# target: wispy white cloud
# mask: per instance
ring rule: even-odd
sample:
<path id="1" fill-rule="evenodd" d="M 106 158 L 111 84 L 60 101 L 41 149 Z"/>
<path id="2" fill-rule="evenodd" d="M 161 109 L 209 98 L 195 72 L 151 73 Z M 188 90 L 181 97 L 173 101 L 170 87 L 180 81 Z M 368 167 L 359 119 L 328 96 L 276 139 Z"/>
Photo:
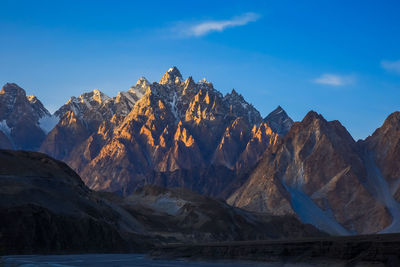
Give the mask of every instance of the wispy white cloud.
<path id="1" fill-rule="evenodd" d="M 400 74 L 400 60 L 396 61 L 382 61 L 381 63 L 381 67 L 390 72 L 394 72 L 395 73 Z"/>
<path id="2" fill-rule="evenodd" d="M 191 36 L 198 37 L 206 35 L 212 32 L 221 32 L 228 28 L 236 27 L 245 25 L 251 22 L 257 21 L 260 17 L 260 15 L 256 13 L 246 13 L 239 16 L 234 17 L 228 20 L 216 20 L 204 21 L 196 24 L 186 25 L 180 25 L 180 31 L 183 35 L 187 36 Z"/>
<path id="3" fill-rule="evenodd" d="M 353 76 L 349 75 L 341 75 L 328 73 L 324 73 L 326 74 L 323 74 L 319 77 L 313 80 L 314 83 L 332 86 L 341 86 L 353 84 L 355 80 Z"/>

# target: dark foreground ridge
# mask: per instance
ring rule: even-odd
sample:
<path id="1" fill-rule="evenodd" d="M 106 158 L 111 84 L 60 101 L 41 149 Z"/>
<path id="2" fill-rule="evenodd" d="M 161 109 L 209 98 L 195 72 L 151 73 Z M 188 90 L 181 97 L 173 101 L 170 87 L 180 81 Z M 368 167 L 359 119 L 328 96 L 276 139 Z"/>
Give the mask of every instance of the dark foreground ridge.
<path id="1" fill-rule="evenodd" d="M 303 224 L 293 216 L 279 216 L 251 213 L 228 205 L 223 201 L 199 195 L 184 189 L 169 189 L 153 186 L 146 186 L 125 198 L 110 193 L 93 191 L 86 187 L 78 175 L 64 163 L 41 153 L 25 151 L 0 150 L 0 255 L 31 254 L 113 253 L 136 253 L 148 251 L 157 245 L 172 243 L 195 243 L 248 240 L 259 240 L 283 238 L 294 238 L 325 235 L 312 226 Z"/>
<path id="2" fill-rule="evenodd" d="M 281 240 L 255 241 L 245 241 L 214 243 L 207 243 L 192 245 L 175 244 L 156 248 L 150 254 L 151 257 L 157 259 L 170 259 L 177 258 L 195 260 L 213 260 L 230 259 L 260 261 L 277 262 L 328 262 L 333 261 L 343 263 L 349 266 L 366 262 L 376 262 L 385 264 L 387 266 L 400 266 L 400 234 L 381 234 L 377 235 L 366 235 L 318 238 L 309 238 Z"/>

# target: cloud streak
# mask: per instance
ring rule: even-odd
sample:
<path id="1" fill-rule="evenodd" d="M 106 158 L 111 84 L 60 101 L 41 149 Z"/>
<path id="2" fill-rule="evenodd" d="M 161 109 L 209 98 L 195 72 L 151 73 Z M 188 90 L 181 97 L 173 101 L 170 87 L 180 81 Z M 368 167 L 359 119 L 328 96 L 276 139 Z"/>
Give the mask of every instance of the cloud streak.
<path id="1" fill-rule="evenodd" d="M 228 20 L 214 20 L 201 22 L 197 24 L 193 25 L 189 25 L 182 29 L 183 33 L 187 36 L 201 37 L 210 33 L 215 32 L 221 32 L 228 28 L 238 27 L 239 26 L 243 26 L 251 22 L 257 21 L 260 17 L 260 15 L 255 13 L 246 13 L 239 16 L 234 17 Z"/>
<path id="2" fill-rule="evenodd" d="M 349 85 L 353 83 L 354 83 L 354 79 L 352 76 L 344 75 L 340 75 L 328 73 L 324 73 L 326 74 L 323 74 L 319 77 L 313 80 L 314 83 L 332 86 L 337 86 L 335 87 Z"/>
<path id="3" fill-rule="evenodd" d="M 396 61 L 382 61 L 381 63 L 381 67 L 385 69 L 387 71 L 392 72 L 398 74 L 400 74 L 400 60 Z"/>

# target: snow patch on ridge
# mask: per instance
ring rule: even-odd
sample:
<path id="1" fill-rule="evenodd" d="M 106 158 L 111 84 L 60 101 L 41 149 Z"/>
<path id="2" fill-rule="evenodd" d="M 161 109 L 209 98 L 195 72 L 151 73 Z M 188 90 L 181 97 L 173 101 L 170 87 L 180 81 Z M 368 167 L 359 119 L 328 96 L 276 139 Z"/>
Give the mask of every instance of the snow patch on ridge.
<path id="1" fill-rule="evenodd" d="M 171 104 L 170 102 L 171 106 L 171 110 L 177 122 L 179 120 L 178 115 L 176 104 L 177 100 L 177 95 L 175 91 L 173 97 Z"/>

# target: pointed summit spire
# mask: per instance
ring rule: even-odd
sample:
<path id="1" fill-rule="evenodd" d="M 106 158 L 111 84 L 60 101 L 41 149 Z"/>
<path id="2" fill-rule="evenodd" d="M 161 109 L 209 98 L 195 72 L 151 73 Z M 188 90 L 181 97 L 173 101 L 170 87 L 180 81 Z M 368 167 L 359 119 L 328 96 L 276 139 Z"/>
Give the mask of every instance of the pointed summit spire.
<path id="1" fill-rule="evenodd" d="M 279 134 L 280 135 L 285 135 L 289 130 L 293 124 L 293 120 L 288 116 L 284 109 L 280 106 L 279 105 L 276 109 L 271 112 L 268 116 L 264 118 L 264 121 L 268 123 L 273 130 L 275 132 Z"/>
<path id="2" fill-rule="evenodd" d="M 177 79 L 180 81 L 182 80 L 182 76 L 179 70 L 175 66 L 171 68 L 170 68 L 163 76 L 160 81 L 160 84 L 169 84 L 174 83 L 178 80 Z"/>

